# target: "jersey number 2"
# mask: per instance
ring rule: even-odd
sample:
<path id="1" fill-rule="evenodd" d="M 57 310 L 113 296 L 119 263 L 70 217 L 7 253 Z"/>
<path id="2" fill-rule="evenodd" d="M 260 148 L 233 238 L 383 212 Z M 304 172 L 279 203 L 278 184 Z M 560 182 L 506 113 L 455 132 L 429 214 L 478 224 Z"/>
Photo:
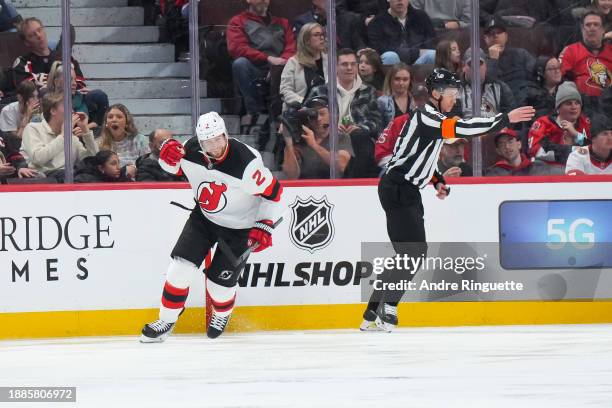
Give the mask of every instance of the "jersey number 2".
<path id="1" fill-rule="evenodd" d="M 256 170 L 252 176 L 252 177 L 255 181 L 257 185 L 257 186 L 261 186 L 264 183 L 265 179 L 265 178 L 260 171 L 261 170 Z"/>

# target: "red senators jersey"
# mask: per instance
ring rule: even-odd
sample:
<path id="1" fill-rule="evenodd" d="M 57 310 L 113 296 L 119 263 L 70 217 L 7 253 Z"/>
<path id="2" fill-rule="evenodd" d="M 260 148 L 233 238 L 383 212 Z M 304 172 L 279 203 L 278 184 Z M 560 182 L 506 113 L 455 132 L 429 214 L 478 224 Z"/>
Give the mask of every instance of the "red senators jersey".
<path id="1" fill-rule="evenodd" d="M 543 139 L 547 137 L 554 144 L 564 145 L 564 130 L 558 125 L 554 116 L 542 116 L 534 122 L 528 134 L 529 148 L 528 155 L 532 158 L 537 158 L 549 162 L 555 162 L 554 153 L 551 151 L 546 152 L 541 145 Z M 582 115 L 578 119 L 576 129 L 579 132 L 585 132 L 587 138 L 590 138 L 590 122 L 588 118 Z"/>
<path id="2" fill-rule="evenodd" d="M 193 137 L 184 144 L 185 155 L 174 169 L 161 160 L 159 162 L 162 168 L 172 174 L 184 174 L 190 183 L 195 199 L 203 215 L 213 222 L 224 227 L 236 229 L 247 229 L 252 227 L 255 221 L 265 219 L 276 221 L 282 214 L 283 208 L 280 202 L 283 187 L 264 165 L 259 152 L 239 141 L 229 138 L 228 149 L 223 159 L 211 162 L 203 153 L 197 138 Z"/>
<path id="3" fill-rule="evenodd" d="M 569 45 L 561 52 L 560 57 L 562 64 L 562 72 L 564 76 L 569 74 L 569 76 L 574 78 L 578 89 L 581 93 L 592 96 L 600 96 L 603 89 L 610 87 L 612 82 L 612 44 L 608 43 L 603 45 L 597 56 L 592 53 L 582 42 L 578 42 Z"/>
<path id="4" fill-rule="evenodd" d="M 400 116 L 399 116 L 389 123 L 389 124 L 379 136 L 375 144 L 375 162 L 380 167 L 384 167 L 390 160 L 393 154 L 396 143 L 402 129 L 409 119 L 409 114 L 405 114 Z"/>

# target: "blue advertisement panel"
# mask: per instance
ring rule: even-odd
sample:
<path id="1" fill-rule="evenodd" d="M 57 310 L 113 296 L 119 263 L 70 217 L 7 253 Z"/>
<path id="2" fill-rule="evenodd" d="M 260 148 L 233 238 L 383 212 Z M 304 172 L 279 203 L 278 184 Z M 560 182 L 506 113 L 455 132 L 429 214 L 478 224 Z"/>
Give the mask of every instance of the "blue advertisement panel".
<path id="1" fill-rule="evenodd" d="M 612 266 L 612 200 L 561 200 L 559 201 L 506 201 L 501 203 L 499 209 L 499 226 L 500 260 L 501 266 L 506 269 L 608 268 Z"/>

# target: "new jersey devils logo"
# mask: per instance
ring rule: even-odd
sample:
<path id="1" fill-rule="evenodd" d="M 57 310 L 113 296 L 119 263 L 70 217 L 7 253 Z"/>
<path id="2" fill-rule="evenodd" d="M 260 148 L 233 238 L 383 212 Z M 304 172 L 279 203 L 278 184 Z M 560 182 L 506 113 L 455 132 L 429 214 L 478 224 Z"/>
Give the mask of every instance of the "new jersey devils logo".
<path id="1" fill-rule="evenodd" d="M 222 211 L 225 207 L 227 203 L 227 199 L 224 193 L 228 187 L 222 183 L 218 184 L 214 182 L 202 182 L 198 188 L 198 202 L 202 210 L 208 213 L 216 213 Z"/>

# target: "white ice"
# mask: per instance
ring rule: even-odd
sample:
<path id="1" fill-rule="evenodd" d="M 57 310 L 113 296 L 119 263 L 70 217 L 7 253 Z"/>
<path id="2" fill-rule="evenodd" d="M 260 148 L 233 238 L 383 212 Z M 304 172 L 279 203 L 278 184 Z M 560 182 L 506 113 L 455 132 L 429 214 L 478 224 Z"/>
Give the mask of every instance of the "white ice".
<path id="1" fill-rule="evenodd" d="M 562 326 L 522 326 L 401 329 L 393 333 L 362 333 L 355 330 L 225 334 L 217 340 L 210 340 L 201 335 L 173 335 L 163 344 L 139 344 L 136 337 L 90 338 L 0 342 L 0 386 L 77 386 L 77 403 L 18 403 L 14 407 L 162 407 L 166 408 L 201 407 L 427 407 L 520 407 L 612 407 L 612 325 L 566 325 Z M 0 408 L 12 406 L 0 402 Z"/>

